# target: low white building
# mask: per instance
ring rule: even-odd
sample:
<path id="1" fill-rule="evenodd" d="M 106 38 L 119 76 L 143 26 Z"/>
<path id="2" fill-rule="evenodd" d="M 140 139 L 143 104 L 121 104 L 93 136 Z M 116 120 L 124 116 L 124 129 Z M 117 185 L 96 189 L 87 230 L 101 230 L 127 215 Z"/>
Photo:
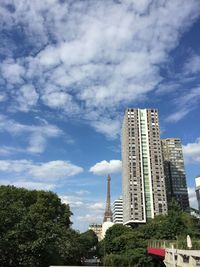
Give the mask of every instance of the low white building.
<path id="1" fill-rule="evenodd" d="M 120 197 L 114 201 L 113 204 L 113 220 L 114 224 L 123 224 L 123 202 L 122 197 Z"/>
<path id="2" fill-rule="evenodd" d="M 99 242 L 100 241 L 102 240 L 102 224 L 92 223 L 94 224 L 89 225 L 89 228 L 87 229 L 94 231 L 94 232 L 97 236 Z"/>
<path id="3" fill-rule="evenodd" d="M 105 221 L 107 222 L 103 222 L 102 227 L 102 238 L 103 240 L 106 234 L 106 231 L 111 227 L 115 224 L 114 223 L 110 221 Z"/>
<path id="4" fill-rule="evenodd" d="M 196 186 L 196 193 L 198 205 L 199 214 L 200 212 L 200 176 L 199 176 L 195 178 Z"/>

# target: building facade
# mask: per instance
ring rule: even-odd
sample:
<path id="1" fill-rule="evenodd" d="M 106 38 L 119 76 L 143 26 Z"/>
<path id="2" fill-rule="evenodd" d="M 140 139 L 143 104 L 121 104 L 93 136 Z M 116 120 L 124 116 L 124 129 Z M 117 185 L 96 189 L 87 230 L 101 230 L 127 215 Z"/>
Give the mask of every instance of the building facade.
<path id="1" fill-rule="evenodd" d="M 199 176 L 195 178 L 196 188 L 196 193 L 198 205 L 199 215 L 200 213 L 200 176 Z"/>
<path id="2" fill-rule="evenodd" d="M 189 202 L 185 171 L 183 155 L 181 142 L 179 138 L 169 138 L 161 140 L 163 157 L 164 165 L 164 171 L 166 183 L 167 200 L 169 204 L 173 197 L 179 204 L 183 210 L 189 210 Z"/>
<path id="3" fill-rule="evenodd" d="M 101 241 L 102 239 L 102 224 L 98 224 L 94 223 L 90 225 L 89 226 L 88 230 L 90 230 L 95 231 L 93 232 L 97 235 L 98 241 Z"/>
<path id="4" fill-rule="evenodd" d="M 163 214 L 167 214 L 167 209 L 166 192 L 164 174 L 163 163 L 161 149 L 160 135 L 158 115 L 158 111 L 155 109 L 134 109 L 130 108 L 126 110 L 123 122 L 122 131 L 122 181 L 123 203 L 123 220 L 124 224 L 145 223 L 150 218 L 154 218 L 155 215 Z"/>
<path id="5" fill-rule="evenodd" d="M 121 196 L 120 198 L 116 199 L 113 204 L 113 220 L 114 224 L 123 224 L 123 201 Z"/>

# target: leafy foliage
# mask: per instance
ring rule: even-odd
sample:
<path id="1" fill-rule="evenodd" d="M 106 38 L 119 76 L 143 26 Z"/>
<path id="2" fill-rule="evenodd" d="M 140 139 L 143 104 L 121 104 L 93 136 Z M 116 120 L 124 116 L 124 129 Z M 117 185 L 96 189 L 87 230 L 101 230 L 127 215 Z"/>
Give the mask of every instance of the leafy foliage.
<path id="1" fill-rule="evenodd" d="M 147 243 L 145 239 L 144 234 L 136 229 L 132 229 L 126 226 L 120 225 L 115 225 L 108 229 L 106 233 L 105 239 L 101 243 L 100 256 L 104 258 L 104 264 L 108 266 L 133 266 L 136 264 L 140 263 L 142 264 L 147 263 L 151 260 L 148 256 L 146 251 Z"/>
<path id="2" fill-rule="evenodd" d="M 132 229 L 125 226 L 119 224 L 115 224 L 115 225 L 107 230 L 104 243 L 105 245 L 105 249 L 107 253 L 111 253 L 118 250 L 116 250 L 116 245 L 113 243 L 115 239 L 116 238 L 120 236 L 127 235 L 130 233 L 132 233 Z"/>
<path id="3" fill-rule="evenodd" d="M 182 242 L 186 242 L 186 237 L 188 234 L 193 238 L 199 239 L 200 235 L 200 220 L 194 217 L 187 213 L 182 211 L 178 204 L 174 201 L 172 201 L 169 206 L 169 211 L 167 216 L 160 215 L 149 221 L 145 224 L 132 229 L 126 226 L 120 225 L 115 225 L 109 229 L 106 233 L 106 237 L 99 245 L 99 254 L 103 259 L 105 265 L 112 266 L 164 266 L 161 260 L 158 259 L 158 258 L 147 255 L 147 248 L 149 240 L 178 240 Z"/>
<path id="4" fill-rule="evenodd" d="M 15 267 L 19 266 L 34 267 L 45 267 L 53 264 L 57 265 L 62 264 L 74 264 L 79 263 L 80 259 L 79 250 L 79 234 L 70 228 L 71 223 L 70 219 L 71 213 L 68 205 L 62 204 L 57 195 L 51 192 L 37 191 L 31 191 L 11 186 L 1 186 L 0 189 L 0 266 Z"/>
<path id="5" fill-rule="evenodd" d="M 87 258 L 91 258 L 95 255 L 96 249 L 96 247 L 98 243 L 98 239 L 96 235 L 93 230 L 89 230 L 81 234 L 80 235 L 78 239 L 80 246 L 80 252 L 81 256 Z"/>
<path id="6" fill-rule="evenodd" d="M 70 217 L 72 214 L 68 205 L 62 204 L 57 195 L 51 192 L 37 191 L 31 191 L 24 189 L 11 186 L 0 186 L 0 266 L 13 267 L 46 267 L 50 265 L 77 265 L 81 263 L 81 258 L 92 258 L 96 253 L 96 247 L 97 247 L 99 255 L 107 266 L 163 266 L 161 261 L 146 254 L 147 243 L 149 239 L 164 239 L 168 240 L 177 239 L 184 243 L 188 234 L 194 239 L 200 239 L 200 220 L 181 210 L 176 202 L 172 201 L 169 207 L 168 215 L 162 216 L 158 216 L 144 225 L 133 228 L 121 225 L 115 225 L 109 229 L 106 233 L 105 239 L 98 243 L 97 237 L 94 232 L 90 230 L 81 234 L 75 231 L 70 228 L 71 224 Z"/>
<path id="7" fill-rule="evenodd" d="M 139 227 L 139 231 L 142 231 L 147 239 L 162 239 L 169 240 L 184 239 L 188 234 L 193 238 L 199 238 L 200 234 L 200 220 L 189 214 L 190 213 L 183 212 L 176 201 L 172 201 L 169 206 L 168 215 L 162 216 L 164 215 L 160 215 L 156 217 L 152 220 L 149 220 L 147 224 L 143 226 Z"/>

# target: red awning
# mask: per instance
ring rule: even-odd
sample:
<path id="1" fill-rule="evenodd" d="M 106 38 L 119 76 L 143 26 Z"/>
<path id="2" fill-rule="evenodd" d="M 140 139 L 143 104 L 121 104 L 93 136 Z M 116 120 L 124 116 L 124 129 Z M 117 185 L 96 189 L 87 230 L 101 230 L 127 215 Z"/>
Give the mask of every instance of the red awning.
<path id="1" fill-rule="evenodd" d="M 148 253 L 151 254 L 162 257 L 165 257 L 165 249 L 159 248 L 155 248 L 149 247 L 151 248 L 147 248 Z"/>

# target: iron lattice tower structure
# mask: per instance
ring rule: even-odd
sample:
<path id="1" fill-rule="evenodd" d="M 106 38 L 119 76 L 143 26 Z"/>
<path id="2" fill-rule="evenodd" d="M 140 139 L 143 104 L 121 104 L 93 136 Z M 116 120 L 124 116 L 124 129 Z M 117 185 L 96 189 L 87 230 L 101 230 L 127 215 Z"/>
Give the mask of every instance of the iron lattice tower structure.
<path id="1" fill-rule="evenodd" d="M 111 179 L 110 175 L 108 175 L 107 180 L 107 196 L 106 203 L 106 207 L 104 215 L 104 219 L 103 222 L 112 222 L 112 215 L 111 206 L 110 202 L 111 204 L 110 189 L 110 183 Z"/>

